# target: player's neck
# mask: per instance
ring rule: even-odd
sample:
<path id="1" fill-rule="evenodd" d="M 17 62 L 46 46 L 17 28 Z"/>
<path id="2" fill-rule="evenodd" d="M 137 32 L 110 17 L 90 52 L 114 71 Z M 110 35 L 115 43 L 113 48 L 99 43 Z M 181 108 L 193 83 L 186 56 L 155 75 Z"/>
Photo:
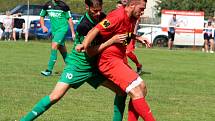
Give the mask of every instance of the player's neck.
<path id="1" fill-rule="evenodd" d="M 125 13 L 129 16 L 127 17 L 131 18 L 132 12 L 132 10 L 128 7 L 126 5 L 125 9 Z"/>

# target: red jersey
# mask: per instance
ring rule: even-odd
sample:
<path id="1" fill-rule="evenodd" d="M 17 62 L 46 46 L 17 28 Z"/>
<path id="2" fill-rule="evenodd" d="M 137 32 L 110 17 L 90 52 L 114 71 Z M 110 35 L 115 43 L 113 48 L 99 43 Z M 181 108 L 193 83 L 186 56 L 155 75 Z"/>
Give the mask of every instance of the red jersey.
<path id="1" fill-rule="evenodd" d="M 105 41 L 106 41 L 112 37 L 117 34 L 124 34 L 133 33 L 135 25 L 137 20 L 129 18 L 129 17 L 125 11 L 125 9 L 126 8 L 122 7 L 121 8 L 114 10 L 107 15 L 106 19 L 105 19 L 96 26 L 100 31 L 100 33 L 98 33 L 102 36 L 102 40 Z M 116 56 L 122 58 L 124 58 L 126 50 L 126 46 L 129 43 L 126 43 L 126 45 L 121 44 L 114 44 L 109 47 L 102 52 L 102 55 L 111 56 Z"/>
<path id="2" fill-rule="evenodd" d="M 122 44 L 114 44 L 104 50 L 100 55 L 98 61 L 98 67 L 101 73 L 108 79 L 112 81 L 117 85 L 123 90 L 125 91 L 129 84 L 131 84 L 139 75 L 129 67 L 125 60 L 126 60 L 126 45 L 129 43 L 126 43 Z M 133 19 L 133 20 L 129 18 L 123 6 L 120 8 L 115 10 L 109 13 L 106 18 L 96 26 L 100 31 L 99 35 L 100 34 L 102 38 L 102 40 L 106 41 L 116 34 L 125 34 L 132 35 L 129 33 L 133 33 L 136 22 L 137 21 Z M 129 41 L 129 39 L 126 40 Z"/>

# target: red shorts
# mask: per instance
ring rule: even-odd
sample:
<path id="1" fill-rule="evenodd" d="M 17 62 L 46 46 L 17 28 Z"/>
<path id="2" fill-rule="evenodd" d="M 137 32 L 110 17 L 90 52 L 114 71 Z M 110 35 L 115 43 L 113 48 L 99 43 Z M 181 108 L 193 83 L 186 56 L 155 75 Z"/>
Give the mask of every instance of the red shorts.
<path id="1" fill-rule="evenodd" d="M 135 80 L 138 78 L 138 74 L 129 67 L 128 64 L 125 63 L 124 57 L 122 58 L 117 57 L 113 56 L 112 57 L 108 56 L 101 55 L 98 62 L 99 69 L 104 76 L 115 83 L 117 85 L 124 91 L 125 91 L 128 86 Z M 126 59 L 126 56 L 125 57 Z"/>
<path id="2" fill-rule="evenodd" d="M 135 40 L 132 39 L 128 45 L 127 46 L 126 50 L 127 52 L 134 51 L 135 47 Z"/>

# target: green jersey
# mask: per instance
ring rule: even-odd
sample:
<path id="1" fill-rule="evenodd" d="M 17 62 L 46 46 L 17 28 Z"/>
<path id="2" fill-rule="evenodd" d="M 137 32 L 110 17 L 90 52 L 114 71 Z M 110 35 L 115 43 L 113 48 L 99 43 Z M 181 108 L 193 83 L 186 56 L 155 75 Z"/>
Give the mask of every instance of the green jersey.
<path id="1" fill-rule="evenodd" d="M 80 53 L 75 50 L 75 48 L 77 44 L 81 44 L 83 41 L 88 32 L 98 23 L 94 21 L 93 21 L 88 14 L 87 12 L 80 20 L 76 30 L 76 36 L 74 42 L 74 46 L 71 52 L 67 58 L 66 60 L 67 64 L 74 64 L 78 67 L 82 69 L 90 69 L 88 70 L 95 68 L 96 57 L 91 57 L 91 58 L 85 53 Z M 100 20 L 102 20 L 105 16 L 105 14 L 102 14 Z M 99 38 L 98 36 L 97 38 Z"/>
<path id="2" fill-rule="evenodd" d="M 55 0 L 51 0 L 47 2 L 43 7 L 43 8 L 40 13 L 40 16 L 45 17 L 45 16 L 49 16 L 51 22 L 52 32 L 59 31 L 67 31 L 68 29 L 68 19 L 72 17 L 71 16 L 70 9 L 68 5 L 62 1 L 60 0 L 56 2 L 53 1 Z"/>

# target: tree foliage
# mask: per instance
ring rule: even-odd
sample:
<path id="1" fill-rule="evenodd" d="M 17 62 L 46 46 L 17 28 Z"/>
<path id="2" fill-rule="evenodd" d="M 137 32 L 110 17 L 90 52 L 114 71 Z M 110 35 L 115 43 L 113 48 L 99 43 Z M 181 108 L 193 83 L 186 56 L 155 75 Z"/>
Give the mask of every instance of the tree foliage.
<path id="1" fill-rule="evenodd" d="M 160 0 L 156 1 L 157 5 L 155 7 L 155 8 L 157 12 L 157 16 L 160 16 L 161 15 L 161 11 L 162 9 L 175 10 L 183 10 L 200 11 L 204 11 L 205 13 L 205 17 L 208 18 L 213 17 L 215 13 L 215 4 L 214 0 Z"/>
<path id="2" fill-rule="evenodd" d="M 64 0 L 70 7 L 71 11 L 74 13 L 78 13 L 83 14 L 85 11 L 85 7 L 84 0 Z M 21 5 L 26 4 L 28 0 L 0 0 L 1 5 L 0 10 L 0 12 L 4 12 L 13 8 L 18 5 L 23 4 Z M 107 12 L 115 8 L 116 4 L 116 1 L 118 0 L 103 0 L 104 4 L 103 3 L 103 8 L 104 12 Z M 48 0 L 29 0 L 30 2 L 30 4 L 41 4 L 41 5 L 45 4 Z"/>

